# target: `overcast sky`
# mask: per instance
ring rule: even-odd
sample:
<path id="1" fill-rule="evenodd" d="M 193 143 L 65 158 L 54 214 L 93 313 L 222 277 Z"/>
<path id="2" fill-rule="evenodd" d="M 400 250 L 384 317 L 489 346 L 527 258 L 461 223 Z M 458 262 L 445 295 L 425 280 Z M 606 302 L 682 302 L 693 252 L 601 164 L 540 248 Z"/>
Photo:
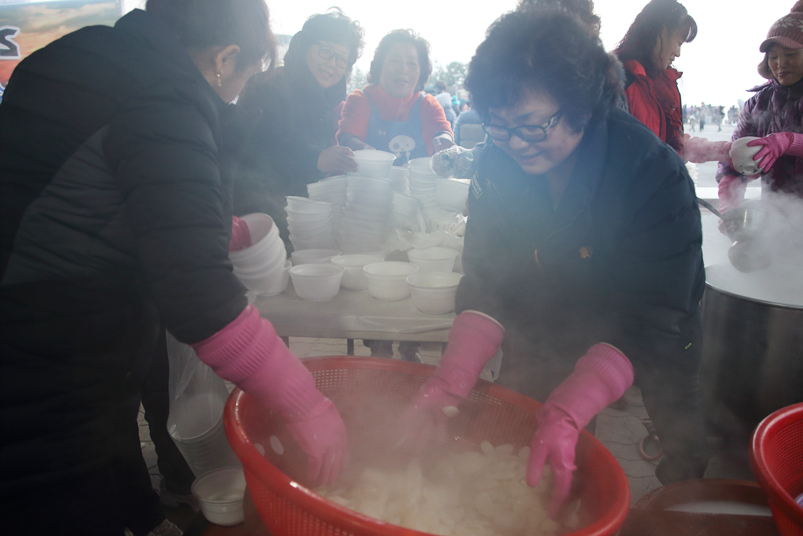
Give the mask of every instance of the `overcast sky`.
<path id="1" fill-rule="evenodd" d="M 683 3 L 698 23 L 699 33 L 693 42 L 684 45 L 675 66 L 684 73 L 679 84 L 684 103 L 695 104 L 702 102 L 731 106 L 739 99 L 746 100 L 751 94 L 745 90 L 764 81 L 755 70 L 764 55 L 757 50 L 772 23 L 791 9 L 795 0 L 687 0 Z M 293 1 L 267 0 L 271 10 L 272 26 L 275 33 L 292 34 L 299 30 L 308 16 L 338 4 L 350 17 L 358 20 L 366 30 L 366 48 L 357 65 L 367 71 L 373 51 L 383 35 L 396 28 L 412 28 L 430 42 L 434 59 L 442 64 L 452 61 L 468 62 L 484 36 L 485 29 L 501 14 L 514 8 L 517 0 L 504 0 L 457 2 L 424 0 L 406 0 L 399 2 L 384 0 L 309 0 Z M 607 50 L 614 48 L 647 0 L 594 0 L 596 12 L 602 18 L 602 39 Z"/>

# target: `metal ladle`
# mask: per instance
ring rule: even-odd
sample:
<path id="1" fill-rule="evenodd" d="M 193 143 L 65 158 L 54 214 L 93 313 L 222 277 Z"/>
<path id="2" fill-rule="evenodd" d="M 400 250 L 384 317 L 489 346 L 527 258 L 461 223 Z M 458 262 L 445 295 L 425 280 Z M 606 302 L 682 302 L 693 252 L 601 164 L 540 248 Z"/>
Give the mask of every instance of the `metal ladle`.
<path id="1" fill-rule="evenodd" d="M 763 232 L 766 225 L 767 211 L 754 207 L 740 207 L 732 209 L 723 214 L 718 211 L 712 204 L 702 199 L 697 198 L 698 203 L 716 215 L 724 224 L 726 234 L 733 242 L 728 251 L 728 256 L 731 263 L 736 269 L 742 272 L 751 272 L 769 267 L 771 263 L 771 258 L 769 250 L 763 242 L 755 239 Z"/>

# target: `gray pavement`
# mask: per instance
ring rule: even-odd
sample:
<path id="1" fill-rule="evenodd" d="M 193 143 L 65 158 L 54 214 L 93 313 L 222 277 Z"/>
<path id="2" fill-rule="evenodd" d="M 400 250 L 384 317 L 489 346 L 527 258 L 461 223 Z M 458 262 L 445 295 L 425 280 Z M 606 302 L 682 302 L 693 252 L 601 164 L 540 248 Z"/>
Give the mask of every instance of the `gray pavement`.
<path id="1" fill-rule="evenodd" d="M 654 475 L 657 463 L 644 460 L 639 453 L 639 443 L 648 433 L 641 419 L 647 417 L 638 387 L 631 387 L 624 396 L 625 403 L 606 408 L 598 416 L 595 435 L 614 455 L 621 465 L 630 483 L 633 504 L 646 494 L 661 485 Z M 717 230 L 717 217 L 702 208 L 702 217 L 704 236 L 703 252 L 705 265 L 727 262 L 727 252 L 730 241 Z M 291 338 L 290 348 L 298 358 L 331 355 L 346 355 L 346 340 L 328 339 Z M 699 196 L 716 202 L 716 163 L 707 163 L 696 166 L 696 184 Z M 159 488 L 159 477 L 154 449 L 149 437 L 147 426 L 140 413 L 141 437 L 143 454 L 150 469 L 155 489 Z M 752 478 L 750 474 L 716 458 L 709 467 L 706 477 L 731 478 Z M 733 125 L 723 125 L 721 131 L 708 125 L 703 132 L 691 132 L 691 136 L 702 136 L 714 141 L 729 141 L 733 131 Z M 424 343 L 421 348 L 422 359 L 429 364 L 436 364 L 441 354 L 441 345 Z M 368 356 L 371 352 L 359 341 L 355 342 L 355 355 Z M 748 192 L 748 197 L 757 195 L 757 189 Z M 394 358 L 399 358 L 397 349 Z"/>

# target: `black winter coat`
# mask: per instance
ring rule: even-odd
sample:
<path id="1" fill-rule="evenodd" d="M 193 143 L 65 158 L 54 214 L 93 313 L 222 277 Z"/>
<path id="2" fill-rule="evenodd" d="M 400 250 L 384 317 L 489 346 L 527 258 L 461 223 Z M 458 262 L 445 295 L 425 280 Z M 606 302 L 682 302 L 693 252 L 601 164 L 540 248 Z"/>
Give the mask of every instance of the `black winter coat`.
<path id="1" fill-rule="evenodd" d="M 32 469 L 26 458 L 37 459 L 37 471 L 73 471 L 98 463 L 108 452 L 108 445 L 96 445 L 97 451 L 80 451 L 60 443 L 107 424 L 109 401 L 118 400 L 137 364 L 152 353 L 160 320 L 181 341 L 192 343 L 208 338 L 237 317 L 247 305 L 244 288 L 233 274 L 228 258 L 231 223 L 231 171 L 235 152 L 228 150 L 226 131 L 244 132 L 229 107 L 216 94 L 170 31 L 151 15 L 137 9 L 119 20 L 114 28 L 98 26 L 75 31 L 31 55 L 16 67 L 0 105 L 0 198 L 2 202 L 2 305 L 0 311 L 0 414 L 3 430 L 14 434 L 12 443 L 3 441 L 0 459 L 19 462 L 3 476 L 8 484 Z M 41 439 L 58 458 L 39 451 Z M 231 138 L 231 148 L 242 143 Z"/>
<path id="2" fill-rule="evenodd" d="M 345 78 L 338 84 L 325 90 L 321 88 L 305 63 L 299 61 L 278 68 L 274 71 L 253 77 L 238 100 L 237 107 L 251 113 L 261 114 L 261 120 L 249 141 L 235 180 L 234 191 L 234 210 L 236 215 L 258 212 L 267 213 L 277 222 L 283 239 L 288 243 L 288 235 L 286 227 L 285 196 L 308 196 L 306 185 L 322 179 L 324 175 L 316 168 L 321 151 L 335 144 L 337 126 L 336 107 L 345 98 Z"/>
<path id="3" fill-rule="evenodd" d="M 486 145 L 471 189 L 463 259 L 465 275 L 458 289 L 456 311 L 478 310 L 500 321 L 506 329 L 506 353 L 502 366 L 522 368 L 521 377 L 556 375 L 536 380 L 546 386 L 538 394 L 546 394 L 570 373 L 576 361 L 595 343 L 606 342 L 620 348 L 638 368 L 669 366 L 689 343 L 698 318 L 698 307 L 704 288 L 701 221 L 693 184 L 679 155 L 629 115 L 617 109 L 608 120 L 586 129 L 573 174 L 558 207 L 554 209 L 546 178 L 526 175 L 514 160 L 493 144 Z"/>

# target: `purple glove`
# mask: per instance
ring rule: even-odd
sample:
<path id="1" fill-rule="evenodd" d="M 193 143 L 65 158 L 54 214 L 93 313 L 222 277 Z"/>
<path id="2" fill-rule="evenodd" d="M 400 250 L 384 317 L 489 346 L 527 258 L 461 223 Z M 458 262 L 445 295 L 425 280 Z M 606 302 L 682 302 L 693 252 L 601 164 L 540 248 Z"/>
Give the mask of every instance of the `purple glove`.
<path id="1" fill-rule="evenodd" d="M 399 444 L 412 451 L 421 454 L 432 442 L 443 443 L 447 440 L 446 426 L 448 418 L 458 413 L 457 407 L 468 395 L 476 383 L 485 364 L 493 358 L 502 342 L 504 330 L 500 324 L 484 314 L 472 311 L 465 311 L 456 317 L 449 333 L 449 343 L 434 373 L 421 387 L 412 404 L 403 414 L 400 421 L 400 431 L 401 437 Z"/>
<path id="2" fill-rule="evenodd" d="M 748 142 L 747 146 L 751 147 L 758 146 L 763 146 L 761 150 L 753 157 L 753 161 L 758 161 L 759 168 L 763 168 L 764 174 L 768 171 L 779 157 L 786 155 L 798 157 L 803 157 L 803 134 L 787 132 L 781 132 Z"/>
<path id="3" fill-rule="evenodd" d="M 252 245 L 251 235 L 246 222 L 240 218 L 233 216 L 232 219 L 232 229 L 231 238 L 229 246 L 229 251 L 238 251 L 246 248 Z"/>
<path id="4" fill-rule="evenodd" d="M 555 487 L 549 509 L 549 516 L 554 519 L 558 517 L 569 496 L 572 475 L 575 469 L 575 449 L 580 431 L 592 418 L 609 404 L 619 399 L 627 388 L 633 384 L 634 375 L 631 363 L 617 348 L 601 342 L 592 346 L 584 356 L 578 360 L 573 373 L 551 393 L 546 402 L 536 414 L 539 426 L 533 435 L 527 473 L 527 484 L 534 488 L 540 481 L 545 463 L 549 461 L 554 477 Z"/>
<path id="5" fill-rule="evenodd" d="M 288 422 L 287 429 L 309 458 L 308 476 L 322 484 L 331 484 L 345 464 L 347 453 L 345 426 L 331 401 L 316 389 L 312 375 L 282 342 L 269 322 L 261 318 L 257 309 L 249 305 L 236 319 L 210 338 L 192 345 L 200 359 L 211 367 L 221 377 L 234 383 Z"/>

